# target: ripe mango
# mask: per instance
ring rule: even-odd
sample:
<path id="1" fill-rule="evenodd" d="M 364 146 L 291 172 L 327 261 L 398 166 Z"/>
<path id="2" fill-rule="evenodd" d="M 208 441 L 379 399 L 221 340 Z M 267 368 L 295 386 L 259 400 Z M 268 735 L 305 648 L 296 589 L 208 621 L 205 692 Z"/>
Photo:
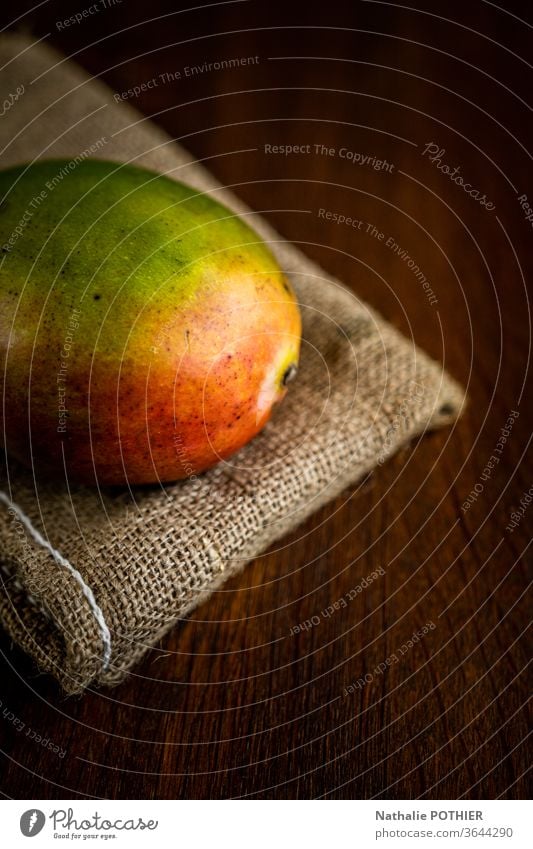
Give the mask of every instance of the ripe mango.
<path id="1" fill-rule="evenodd" d="M 301 332 L 300 316 L 294 293 L 267 246 L 247 224 L 213 198 L 166 177 L 135 167 L 88 159 L 44 161 L 0 171 L 0 368 L 3 382 L 2 431 L 6 452 L 32 468 L 91 485 L 138 484 L 189 478 L 230 456 L 261 430 L 297 370 Z"/>

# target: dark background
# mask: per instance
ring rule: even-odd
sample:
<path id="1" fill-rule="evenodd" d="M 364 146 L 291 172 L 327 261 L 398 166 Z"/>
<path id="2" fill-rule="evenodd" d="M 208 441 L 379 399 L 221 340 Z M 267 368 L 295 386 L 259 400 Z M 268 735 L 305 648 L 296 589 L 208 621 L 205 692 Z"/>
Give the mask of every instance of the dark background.
<path id="1" fill-rule="evenodd" d="M 9 798 L 220 798 L 234 796 L 309 798 L 525 798 L 527 765 L 527 564 L 533 506 L 512 534 L 505 527 L 533 481 L 531 457 L 526 454 L 531 432 L 529 368 L 530 310 L 526 287 L 531 275 L 533 231 L 516 198 L 526 192 L 533 206 L 530 117 L 532 21 L 530 3 L 413 2 L 412 8 L 391 3 L 233 2 L 179 13 L 174 3 L 125 1 L 59 32 L 56 22 L 92 4 L 44 2 L 32 12 L 30 3 L 2 4 L 0 22 L 42 36 L 120 92 L 167 71 L 238 56 L 260 56 L 259 64 L 199 75 L 161 86 L 128 101 L 181 141 L 254 208 L 435 357 L 468 388 L 469 406 L 456 427 L 423 438 L 322 510 L 284 542 L 257 560 L 170 634 L 126 683 L 115 689 L 67 698 L 1 635 L 2 706 L 67 750 L 62 759 L 26 738 L 0 715 L 1 791 Z M 320 206 L 372 222 L 405 248 L 432 282 L 439 308 L 432 308 L 404 262 L 369 236 L 318 218 Z M 394 162 L 394 173 L 378 172 L 330 156 L 264 156 L 264 143 L 344 146 Z M 380 565 L 387 573 L 348 606 L 306 633 L 287 638 L 290 628 L 334 602 Z M 481 207 L 420 154 L 431 140 L 446 150 L 443 158 L 497 205 L 492 213 Z M 352 695 L 343 696 L 344 687 L 376 667 L 428 620 L 438 626 L 397 664 Z M 512 409 L 520 412 L 497 466 L 469 511 L 460 508 L 482 473 Z M 288 213 L 297 206 L 315 214 Z"/>

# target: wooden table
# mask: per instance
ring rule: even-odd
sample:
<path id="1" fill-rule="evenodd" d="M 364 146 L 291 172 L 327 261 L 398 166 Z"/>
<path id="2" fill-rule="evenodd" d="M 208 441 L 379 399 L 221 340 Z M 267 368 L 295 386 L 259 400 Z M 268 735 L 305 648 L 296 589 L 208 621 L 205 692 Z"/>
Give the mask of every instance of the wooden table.
<path id="1" fill-rule="evenodd" d="M 18 22 L 68 53 L 120 93 L 156 78 L 158 82 L 128 100 L 179 139 L 241 197 L 435 357 L 468 387 L 469 407 L 456 427 L 422 438 L 339 498 L 250 566 L 170 634 L 127 682 L 116 688 L 69 699 L 1 636 L 2 707 L 26 724 L 23 730 L 1 716 L 2 794 L 17 798 L 229 798 L 514 798 L 527 796 L 527 557 L 533 507 L 519 503 L 532 486 L 529 402 L 530 303 L 525 289 L 532 272 L 532 221 L 527 222 L 524 194 L 532 207 L 530 95 L 531 24 L 524 21 L 527 3 L 436 3 L 415 0 L 418 10 L 387 3 L 223 3 L 179 15 L 173 3 L 128 1 L 65 26 L 73 4 L 47 2 Z M 314 617 L 380 567 L 385 572 L 347 606 L 293 637 L 286 636 L 292 626 Z M 404 255 L 392 250 L 390 238 L 423 270 L 438 302 L 432 304 Z M 361 228 L 323 218 L 320 208 L 359 220 Z M 27 728 L 62 746 L 62 757 L 32 739 Z M 303 145 L 300 153 L 266 153 L 264 145 Z M 406 641 L 426 622 L 436 626 L 411 647 Z M 247 59 L 234 68 L 226 60 Z M 32 5 L 19 3 L 17 16 Z"/>

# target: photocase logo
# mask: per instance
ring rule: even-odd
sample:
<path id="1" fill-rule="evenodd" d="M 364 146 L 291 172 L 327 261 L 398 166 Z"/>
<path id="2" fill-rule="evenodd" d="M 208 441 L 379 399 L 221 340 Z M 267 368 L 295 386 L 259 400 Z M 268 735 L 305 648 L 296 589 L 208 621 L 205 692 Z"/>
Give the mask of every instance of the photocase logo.
<path id="1" fill-rule="evenodd" d="M 40 833 L 45 824 L 46 819 L 44 814 L 41 810 L 35 809 L 31 809 L 22 814 L 20 821 L 20 828 L 23 835 L 27 837 L 33 837 Z"/>

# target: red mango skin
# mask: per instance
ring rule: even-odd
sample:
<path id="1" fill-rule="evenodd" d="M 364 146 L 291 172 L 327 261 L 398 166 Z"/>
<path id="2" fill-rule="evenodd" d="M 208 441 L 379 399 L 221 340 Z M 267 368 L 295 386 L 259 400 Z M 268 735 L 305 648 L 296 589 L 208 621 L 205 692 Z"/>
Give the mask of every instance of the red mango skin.
<path id="1" fill-rule="evenodd" d="M 294 374 L 298 360 L 301 331 L 300 315 L 293 291 L 266 245 L 245 222 L 209 196 L 144 169 L 88 159 L 71 169 L 66 161 L 53 160 L 0 172 L 0 302 L 0 367 L 3 380 L 2 431 L 6 453 L 43 475 L 67 477 L 72 483 L 107 485 L 142 484 L 190 478 L 228 458 L 263 428 Z"/>

